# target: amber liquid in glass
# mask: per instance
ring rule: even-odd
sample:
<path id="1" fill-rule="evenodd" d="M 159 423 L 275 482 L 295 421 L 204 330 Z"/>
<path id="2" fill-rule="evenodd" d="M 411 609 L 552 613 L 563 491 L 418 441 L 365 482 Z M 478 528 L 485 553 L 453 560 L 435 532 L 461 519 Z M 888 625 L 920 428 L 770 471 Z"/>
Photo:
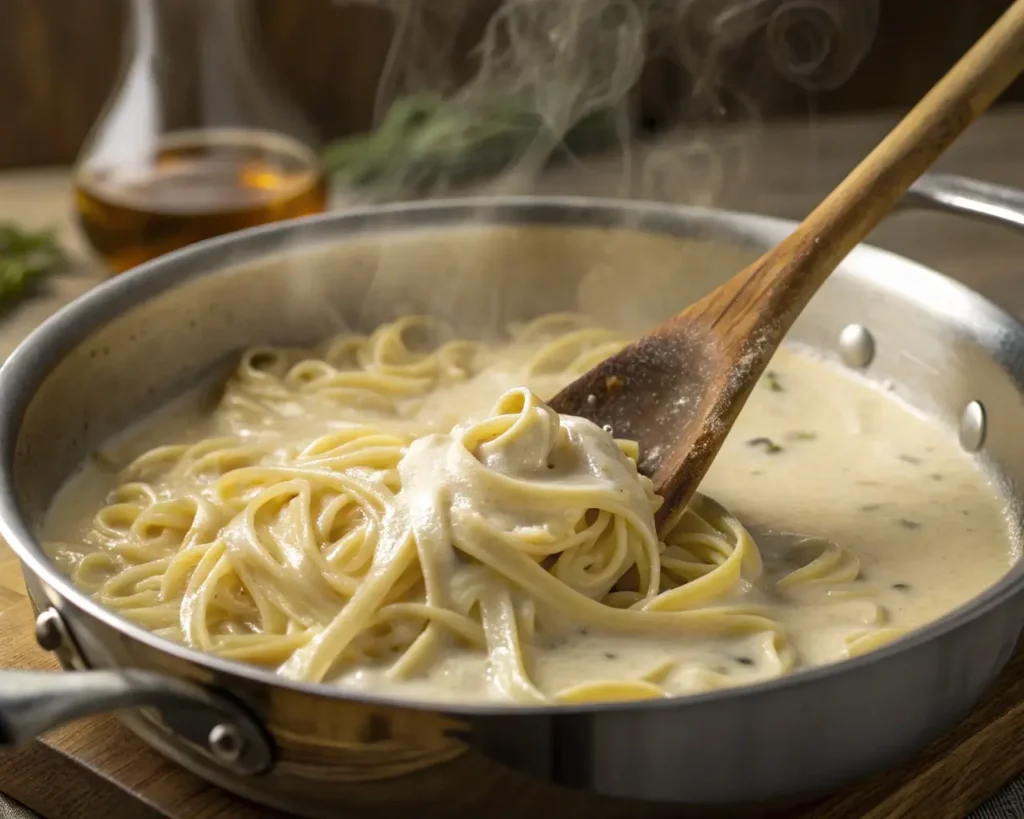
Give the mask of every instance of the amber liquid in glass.
<path id="1" fill-rule="evenodd" d="M 81 168 L 74 188 L 78 220 L 90 244 L 116 273 L 197 241 L 265 223 L 321 212 L 326 207 L 327 185 L 314 152 L 299 143 L 281 135 L 239 131 L 198 131 L 166 135 L 148 160 L 111 168 Z"/>

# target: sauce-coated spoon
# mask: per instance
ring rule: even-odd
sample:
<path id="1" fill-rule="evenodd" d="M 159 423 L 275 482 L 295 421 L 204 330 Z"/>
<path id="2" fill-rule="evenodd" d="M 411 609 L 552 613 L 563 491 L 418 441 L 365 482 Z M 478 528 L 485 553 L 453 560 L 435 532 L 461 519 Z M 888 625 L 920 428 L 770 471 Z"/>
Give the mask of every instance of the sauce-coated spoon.
<path id="1" fill-rule="evenodd" d="M 1017 1 L 909 114 L 784 241 L 723 285 L 577 379 L 554 398 L 550 405 L 560 413 L 581 416 L 612 429 L 616 437 L 635 440 L 640 446 L 640 471 L 651 477 L 664 503 L 657 516 L 661 531 L 679 514 L 704 476 L 759 377 L 799 313 L 837 265 L 893 207 L 912 184 L 1024 69 L 1024 0 Z"/>

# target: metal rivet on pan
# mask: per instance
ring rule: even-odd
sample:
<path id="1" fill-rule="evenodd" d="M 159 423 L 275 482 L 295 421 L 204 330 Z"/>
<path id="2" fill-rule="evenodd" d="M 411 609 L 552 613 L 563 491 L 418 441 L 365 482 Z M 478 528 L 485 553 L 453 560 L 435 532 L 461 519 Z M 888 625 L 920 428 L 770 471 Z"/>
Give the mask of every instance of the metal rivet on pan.
<path id="1" fill-rule="evenodd" d="M 244 749 L 245 742 L 240 731 L 233 725 L 225 723 L 216 724 L 211 730 L 208 739 L 209 748 L 215 757 L 226 763 L 233 763 L 238 761 Z"/>
<path id="2" fill-rule="evenodd" d="M 982 448 L 986 435 L 986 419 L 984 407 L 979 401 L 971 401 L 964 409 L 961 416 L 959 432 L 959 440 L 963 449 L 969 452 L 977 452 Z"/>
<path id="3" fill-rule="evenodd" d="M 64 645 L 65 635 L 63 623 L 57 611 L 49 607 L 38 615 L 35 622 L 35 632 L 38 645 L 46 651 L 56 651 Z"/>
<path id="4" fill-rule="evenodd" d="M 838 343 L 841 356 L 844 363 L 851 367 L 858 368 L 866 368 L 871 362 L 875 353 L 875 344 L 872 335 L 864 326 L 857 324 L 850 324 L 843 328 L 839 335 Z"/>

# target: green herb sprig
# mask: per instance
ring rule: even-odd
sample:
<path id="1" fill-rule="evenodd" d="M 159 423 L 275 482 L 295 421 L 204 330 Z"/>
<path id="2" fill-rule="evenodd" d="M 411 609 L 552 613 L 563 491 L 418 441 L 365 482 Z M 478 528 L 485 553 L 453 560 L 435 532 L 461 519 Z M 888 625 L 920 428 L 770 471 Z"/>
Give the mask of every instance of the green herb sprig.
<path id="1" fill-rule="evenodd" d="M 49 231 L 27 231 L 11 223 L 0 223 L 0 310 L 6 310 L 30 292 L 33 287 L 46 276 L 62 268 L 66 263 L 66 256 L 54 236 Z"/>
<path id="2" fill-rule="evenodd" d="M 549 162 L 556 162 L 564 153 L 583 154 L 605 148 L 617 139 L 614 112 L 601 109 L 583 119 L 559 140 L 550 133 L 541 117 L 522 99 L 513 95 L 484 100 L 449 98 L 422 92 L 397 99 L 376 131 L 339 140 L 327 146 L 322 158 L 328 173 L 354 188 L 391 187 L 402 193 L 424 193 L 439 183 L 450 185 L 467 184 L 494 176 L 515 164 L 534 145 L 550 142 Z"/>

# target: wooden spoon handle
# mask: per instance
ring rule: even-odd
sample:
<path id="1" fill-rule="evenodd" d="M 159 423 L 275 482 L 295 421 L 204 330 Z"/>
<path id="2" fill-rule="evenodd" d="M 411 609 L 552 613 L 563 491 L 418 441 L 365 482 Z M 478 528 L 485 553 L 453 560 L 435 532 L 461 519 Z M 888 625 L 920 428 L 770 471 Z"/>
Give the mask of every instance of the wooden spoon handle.
<path id="1" fill-rule="evenodd" d="M 745 303 L 762 316 L 772 315 L 773 325 L 767 335 L 780 339 L 807 302 L 839 263 L 897 203 L 911 185 L 1024 69 L 1024 0 L 1017 0 L 966 54 L 854 170 L 823 200 L 791 235 L 737 278 L 730 297 L 716 299 L 711 312 L 729 311 L 732 325 Z M 759 323 L 757 317 L 735 323 L 733 329 L 746 333 Z"/>

